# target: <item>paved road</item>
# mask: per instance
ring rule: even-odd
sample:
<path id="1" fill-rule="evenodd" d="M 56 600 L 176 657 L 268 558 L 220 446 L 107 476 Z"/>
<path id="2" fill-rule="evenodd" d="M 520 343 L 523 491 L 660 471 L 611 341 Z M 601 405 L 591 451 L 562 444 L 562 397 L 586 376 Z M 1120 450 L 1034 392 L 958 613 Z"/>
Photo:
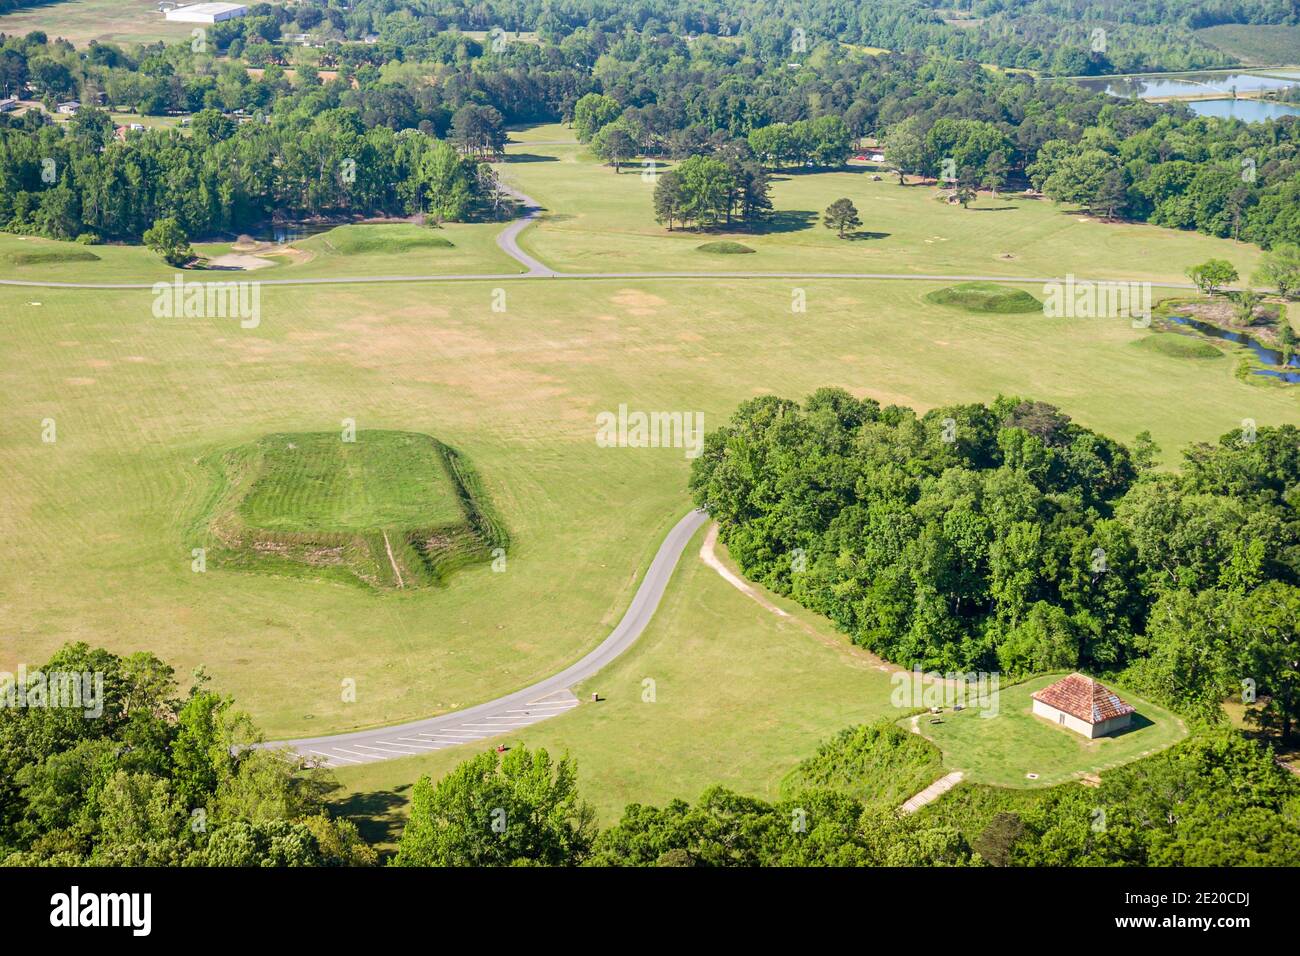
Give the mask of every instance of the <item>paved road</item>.
<path id="1" fill-rule="evenodd" d="M 541 279 L 613 279 L 626 280 L 649 279 L 691 280 L 708 279 L 745 279 L 937 281 L 959 282 L 982 281 L 1041 285 L 1050 282 L 1066 282 L 1065 277 L 1018 277 L 1014 276 L 843 272 L 685 271 L 596 272 L 574 273 L 556 271 L 525 252 L 518 245 L 518 235 L 539 216 L 542 206 L 518 189 L 503 183 L 501 188 L 522 203 L 523 215 L 511 221 L 497 237 L 498 247 L 524 267 L 525 272 L 506 274 L 465 273 L 461 274 L 298 278 L 294 279 L 253 279 L 263 286 L 330 285 L 467 281 L 507 281 Z M 82 283 L 0 279 L 0 285 L 42 288 L 87 289 L 152 289 L 158 282 L 118 283 Z M 1161 288 L 1196 289 L 1194 284 L 1157 282 L 1151 284 Z M 1092 278 L 1096 282 L 1128 282 L 1133 280 Z M 207 281 L 236 281 L 229 277 Z M 1079 282 L 1088 277 L 1075 277 Z M 200 282 L 199 274 L 191 273 Z"/>
<path id="2" fill-rule="evenodd" d="M 512 196 L 522 204 L 522 215 L 511 222 L 497 237 L 497 244 L 506 253 L 524 266 L 526 271 L 523 277 L 554 277 L 557 273 L 522 250 L 517 243 L 517 237 L 543 210 L 533 199 L 514 187 L 502 184 L 500 189 Z"/>
<path id="3" fill-rule="evenodd" d="M 693 280 L 708 279 L 875 280 L 963 282 L 976 281 L 1023 284 L 1065 283 L 1066 277 L 1025 277 L 997 275 L 908 274 L 837 272 L 729 272 L 711 271 L 705 272 L 665 271 L 568 273 L 551 270 L 521 251 L 527 261 L 520 260 L 530 271 L 522 273 L 501 274 L 469 273 L 465 274 L 303 278 L 295 279 L 255 279 L 262 286 L 340 285 L 356 284 L 531 280 L 538 279 L 595 280 Z M 119 283 L 81 283 L 0 279 L 0 285 L 60 289 L 151 289 L 159 282 L 168 283 L 171 279 L 161 279 L 156 282 Z M 1191 290 L 1197 288 L 1190 283 L 1152 282 L 1154 287 Z M 223 278 L 201 279 L 202 273 L 181 273 L 197 281 L 229 282 L 236 281 L 229 272 Z M 1075 281 L 1129 283 L 1132 279 L 1105 279 L 1076 276 Z M 520 221 L 515 219 L 507 230 Z M 535 266 L 543 271 L 531 271 Z"/>
<path id="4" fill-rule="evenodd" d="M 336 767 L 367 763 L 415 755 L 515 731 L 574 708 L 580 703 L 569 688 L 592 676 L 633 645 L 648 624 L 658 606 L 670 578 L 690 538 L 708 520 L 705 512 L 698 510 L 688 513 L 670 530 L 650 564 L 624 616 L 607 638 L 586 656 L 555 675 L 516 692 L 476 706 L 440 716 L 384 728 L 316 738 L 271 742 L 262 746 L 274 748 L 287 747 L 305 757 L 320 759 L 324 765 Z"/>
<path id="5" fill-rule="evenodd" d="M 488 273 L 263 279 L 252 279 L 262 286 L 282 286 L 487 281 L 496 282 L 543 279 L 630 280 L 652 279 L 661 280 L 741 279 L 939 281 L 954 282 L 983 281 L 1040 285 L 1050 282 L 1066 282 L 1065 277 L 1027 277 L 980 275 L 834 272 L 749 271 L 709 271 L 561 272 L 552 269 L 521 249 L 518 244 L 518 235 L 540 215 L 542 207 L 533 199 L 514 187 L 502 184 L 502 188 L 523 204 L 523 215 L 511 221 L 497 237 L 497 245 L 525 269 L 522 273 L 496 274 Z M 151 289 L 160 281 L 127 283 L 85 283 L 0 279 L 0 285 L 62 289 Z M 1151 283 L 1161 288 L 1196 289 L 1194 285 L 1187 283 Z M 205 281 L 238 281 L 232 275 L 221 278 L 214 277 Z M 1092 279 L 1096 281 L 1127 282 L 1132 280 Z M 203 282 L 202 273 L 188 273 Z"/>

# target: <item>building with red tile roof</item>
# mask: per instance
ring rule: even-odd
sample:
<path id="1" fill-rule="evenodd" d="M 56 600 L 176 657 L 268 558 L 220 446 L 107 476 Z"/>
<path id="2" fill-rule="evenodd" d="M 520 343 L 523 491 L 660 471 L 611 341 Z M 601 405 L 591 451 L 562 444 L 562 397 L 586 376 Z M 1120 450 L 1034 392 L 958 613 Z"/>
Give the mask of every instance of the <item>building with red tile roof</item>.
<path id="1" fill-rule="evenodd" d="M 1074 673 L 1033 693 L 1033 713 L 1091 739 L 1103 736 L 1128 727 L 1136 710 L 1098 681 L 1078 673 Z"/>

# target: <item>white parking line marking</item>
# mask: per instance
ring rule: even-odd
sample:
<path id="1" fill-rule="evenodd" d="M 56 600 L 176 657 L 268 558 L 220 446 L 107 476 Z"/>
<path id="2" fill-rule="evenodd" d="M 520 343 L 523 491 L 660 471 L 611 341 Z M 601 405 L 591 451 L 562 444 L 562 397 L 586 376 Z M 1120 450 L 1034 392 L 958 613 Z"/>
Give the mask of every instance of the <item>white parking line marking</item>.
<path id="1" fill-rule="evenodd" d="M 338 760 L 350 763 L 361 763 L 361 761 L 339 756 L 335 754 L 331 754 L 321 751 L 313 750 L 308 753 L 325 757 L 329 760 Z"/>
<path id="2" fill-rule="evenodd" d="M 380 759 L 368 754 L 359 753 L 355 751 L 340 747 L 335 749 L 354 755 L 356 757 L 361 758 L 361 762 L 368 762 Z"/>
<path id="3" fill-rule="evenodd" d="M 404 751 L 383 747 L 377 744 L 370 745 L 364 744 L 357 744 L 356 746 L 372 750 L 377 750 L 383 752 L 402 754 Z"/>

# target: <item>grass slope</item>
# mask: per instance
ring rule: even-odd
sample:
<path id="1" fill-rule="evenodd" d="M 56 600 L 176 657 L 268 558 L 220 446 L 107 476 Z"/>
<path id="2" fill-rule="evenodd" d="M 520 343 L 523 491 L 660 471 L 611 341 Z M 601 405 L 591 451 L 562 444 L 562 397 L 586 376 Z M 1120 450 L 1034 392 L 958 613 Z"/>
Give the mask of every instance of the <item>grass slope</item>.
<path id="1" fill-rule="evenodd" d="M 404 223 L 387 224 L 352 224 L 335 227 L 327 233 L 314 236 L 294 244 L 297 248 L 319 255 L 345 257 L 368 255 L 397 255 L 423 249 L 445 249 L 454 247 L 454 243 L 428 228 Z"/>
<path id="2" fill-rule="evenodd" d="M 697 558 L 703 530 L 695 538 L 674 575 L 658 613 L 636 645 L 595 678 L 575 689 L 583 704 L 564 715 L 502 737 L 410 758 L 340 769 L 337 774 L 345 789 L 336 801 L 344 811 L 370 822 L 372 836 L 394 840 L 406 812 L 407 786 L 424 773 L 437 778 L 465 759 L 500 742 L 547 747 L 554 755 L 566 751 L 578 759 L 580 789 L 606 824 L 613 822 L 629 802 L 661 804 L 675 798 L 694 800 L 714 782 L 770 800 L 780 796 L 782 779 L 821 742 L 843 728 L 896 714 L 889 701 L 889 678 L 814 615 L 778 598 L 777 602 L 794 616 L 786 620 L 761 609 Z M 646 701 L 647 680 L 653 681 L 654 701 Z M 600 703 L 589 702 L 593 690 L 603 697 Z"/>
<path id="3" fill-rule="evenodd" d="M 783 793 L 791 797 L 805 789 L 832 789 L 849 795 L 869 806 L 897 807 L 943 774 L 941 753 L 932 743 L 885 720 L 879 723 L 845 729 L 821 745 L 815 754 L 801 762 L 783 783 Z"/>
<path id="4" fill-rule="evenodd" d="M 1041 312 L 1044 304 L 1022 289 L 1017 289 L 986 282 L 967 282 L 928 293 L 925 299 L 936 304 L 960 308 L 970 312 L 1006 314 Z"/>
<path id="5" fill-rule="evenodd" d="M 1190 335 L 1168 332 L 1157 332 L 1134 341 L 1133 346 L 1154 353 L 1180 359 L 1221 359 L 1225 353 L 1208 342 Z"/>
<path id="6" fill-rule="evenodd" d="M 218 491 L 204 546 L 214 546 L 213 567 L 347 579 L 349 575 L 373 586 L 407 588 L 443 582 L 452 569 L 507 543 L 502 527 L 484 498 L 476 476 L 464 459 L 429 436 L 404 432 L 372 430 L 359 432 L 352 441 L 343 441 L 341 433 L 279 433 L 217 456 L 213 462 Z"/>
<path id="7" fill-rule="evenodd" d="M 407 223 L 345 224 L 261 254 L 271 265 L 251 271 L 190 269 L 183 273 L 189 282 L 390 275 L 507 274 L 521 272 L 521 267 L 498 248 L 494 239 L 503 227 L 498 223 L 448 224 L 436 230 Z M 178 272 L 150 251 L 139 245 L 101 244 L 91 249 L 76 243 L 0 233 L 0 263 L 12 263 L 4 277 L 32 281 L 107 283 L 168 281 Z M 197 242 L 193 248 L 202 258 L 215 259 L 237 251 L 233 242 Z"/>
<path id="8" fill-rule="evenodd" d="M 1300 64 L 1300 25 L 1258 24 L 1222 24 L 1195 31 L 1197 38 L 1249 64 L 1258 65 Z"/>
<path id="9" fill-rule="evenodd" d="M 4 260 L 12 266 L 29 266 L 59 263 L 88 262 L 99 261 L 99 256 L 89 250 L 62 247 L 55 249 L 34 249 L 30 251 L 12 251 L 4 254 Z"/>
<path id="10" fill-rule="evenodd" d="M 729 255 L 754 253 L 756 250 L 738 242 L 722 240 L 702 244 L 697 247 L 699 251 L 712 254 Z"/>

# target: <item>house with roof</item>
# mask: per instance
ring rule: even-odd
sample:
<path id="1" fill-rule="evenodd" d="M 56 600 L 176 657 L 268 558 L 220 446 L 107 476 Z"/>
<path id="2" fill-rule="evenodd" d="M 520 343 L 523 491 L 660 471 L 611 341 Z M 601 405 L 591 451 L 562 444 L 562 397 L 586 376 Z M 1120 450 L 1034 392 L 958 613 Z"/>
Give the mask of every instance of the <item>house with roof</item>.
<path id="1" fill-rule="evenodd" d="M 1032 694 L 1034 714 L 1091 739 L 1111 734 L 1130 726 L 1135 709 L 1098 681 L 1078 673 L 1074 673 Z"/>

